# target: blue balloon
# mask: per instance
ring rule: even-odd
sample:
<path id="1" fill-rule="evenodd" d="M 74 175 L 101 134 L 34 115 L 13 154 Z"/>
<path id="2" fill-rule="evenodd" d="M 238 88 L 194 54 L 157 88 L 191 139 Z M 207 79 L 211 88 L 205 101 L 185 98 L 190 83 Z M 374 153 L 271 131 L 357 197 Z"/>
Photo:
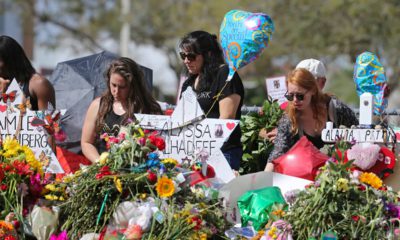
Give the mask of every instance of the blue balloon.
<path id="1" fill-rule="evenodd" d="M 257 59 L 262 52 L 268 45 L 274 31 L 274 25 L 272 19 L 267 15 L 263 13 L 254 13 L 238 10 L 230 10 L 225 16 L 220 28 L 220 40 L 226 61 L 229 65 L 229 73 L 228 80 L 230 80 L 238 69 Z"/>
<path id="2" fill-rule="evenodd" d="M 380 115 L 386 107 L 388 102 L 387 97 L 388 93 L 388 89 L 387 82 L 385 74 L 384 69 L 377 56 L 370 52 L 364 52 L 357 57 L 354 69 L 354 74 L 353 78 L 355 83 L 358 96 L 362 94 L 367 92 L 371 93 L 374 97 L 374 112 L 376 115 Z"/>

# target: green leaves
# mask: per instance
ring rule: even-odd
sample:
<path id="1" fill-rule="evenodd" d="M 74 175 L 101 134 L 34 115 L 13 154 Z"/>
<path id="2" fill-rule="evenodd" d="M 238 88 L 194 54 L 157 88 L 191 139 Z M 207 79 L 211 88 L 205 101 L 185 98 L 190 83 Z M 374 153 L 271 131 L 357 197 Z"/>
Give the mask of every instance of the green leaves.
<path id="1" fill-rule="evenodd" d="M 261 113 L 252 113 L 242 116 L 240 124 L 242 132 L 241 141 L 243 145 L 243 150 L 244 154 L 242 159 L 241 170 L 242 173 L 250 173 L 260 171 L 264 169 L 269 154 L 272 150 L 274 145 L 270 141 L 259 136 L 261 129 L 265 129 L 269 131 L 277 127 L 279 119 L 280 119 L 283 113 L 277 102 L 268 97 L 268 99 L 263 102 Z"/>

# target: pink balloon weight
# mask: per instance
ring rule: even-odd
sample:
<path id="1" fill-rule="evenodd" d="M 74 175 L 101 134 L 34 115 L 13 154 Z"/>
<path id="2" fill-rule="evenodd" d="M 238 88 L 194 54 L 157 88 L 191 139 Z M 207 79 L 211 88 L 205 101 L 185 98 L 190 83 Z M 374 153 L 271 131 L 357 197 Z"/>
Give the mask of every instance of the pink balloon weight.
<path id="1" fill-rule="evenodd" d="M 307 138 L 308 137 L 303 136 L 287 153 L 279 157 L 273 161 L 275 172 L 281 173 L 287 175 L 306 179 L 314 181 L 316 174 L 318 169 L 325 164 L 329 157 L 318 150 Z"/>

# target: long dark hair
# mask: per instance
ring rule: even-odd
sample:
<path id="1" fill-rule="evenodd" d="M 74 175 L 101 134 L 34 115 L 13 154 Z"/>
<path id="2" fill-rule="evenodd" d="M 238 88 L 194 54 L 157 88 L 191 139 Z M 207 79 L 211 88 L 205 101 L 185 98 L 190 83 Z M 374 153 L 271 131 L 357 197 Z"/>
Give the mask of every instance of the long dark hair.
<path id="1" fill-rule="evenodd" d="M 203 67 L 200 72 L 199 87 L 199 91 L 207 90 L 209 89 L 213 81 L 216 76 L 216 72 L 221 66 L 221 65 L 225 64 L 223 52 L 220 46 L 216 35 L 208 33 L 209 32 L 198 30 L 200 31 L 194 31 L 190 33 L 183 37 L 179 45 L 179 48 L 188 52 L 192 52 L 203 56 L 204 62 Z M 189 77 L 190 85 L 192 85 L 197 75 L 193 75 L 186 72 Z"/>
<path id="2" fill-rule="evenodd" d="M 29 81 L 36 72 L 21 46 L 17 41 L 10 37 L 3 34 L 0 38 L 0 59 L 3 63 L 3 67 L 0 70 L 0 77 L 2 77 L 11 80 L 14 78 L 16 79 L 18 83 L 28 83 Z"/>
<path id="3" fill-rule="evenodd" d="M 126 123 L 128 119 L 134 119 L 134 113 L 157 114 L 161 114 L 161 108 L 150 92 L 147 88 L 142 70 L 136 62 L 129 58 L 121 57 L 121 58 L 114 60 L 110 65 L 105 75 L 107 84 L 107 89 L 101 98 L 101 102 L 98 117 L 96 123 L 96 130 L 100 132 L 103 126 L 106 114 L 112 111 L 114 99 L 111 92 L 110 85 L 110 78 L 111 74 L 116 73 L 122 76 L 126 80 L 129 90 L 127 102 L 127 111 L 124 117 L 123 123 Z"/>

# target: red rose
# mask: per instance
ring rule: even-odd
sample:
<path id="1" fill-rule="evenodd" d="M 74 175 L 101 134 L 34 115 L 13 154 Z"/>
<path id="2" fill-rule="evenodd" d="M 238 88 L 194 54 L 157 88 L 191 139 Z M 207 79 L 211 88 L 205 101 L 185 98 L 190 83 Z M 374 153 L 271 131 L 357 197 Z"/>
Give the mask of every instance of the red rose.
<path id="1" fill-rule="evenodd" d="M 165 148 L 165 142 L 163 138 L 156 138 L 156 144 L 155 144 L 157 148 L 161 151 L 163 151 Z"/>
<path id="2" fill-rule="evenodd" d="M 0 188 L 2 191 L 6 191 L 8 187 L 6 184 L 2 184 L 0 187 Z"/>
<path id="3" fill-rule="evenodd" d="M 153 172 L 149 170 L 148 172 L 148 176 L 147 177 L 150 182 L 153 183 L 157 181 L 157 175 Z"/>
<path id="4" fill-rule="evenodd" d="M 351 217 L 353 221 L 358 222 L 360 218 L 359 216 L 355 215 L 354 215 Z"/>
<path id="5" fill-rule="evenodd" d="M 165 110 L 164 114 L 166 115 L 170 115 L 168 116 L 172 115 L 172 114 L 174 110 L 172 109 L 169 109 Z"/>

